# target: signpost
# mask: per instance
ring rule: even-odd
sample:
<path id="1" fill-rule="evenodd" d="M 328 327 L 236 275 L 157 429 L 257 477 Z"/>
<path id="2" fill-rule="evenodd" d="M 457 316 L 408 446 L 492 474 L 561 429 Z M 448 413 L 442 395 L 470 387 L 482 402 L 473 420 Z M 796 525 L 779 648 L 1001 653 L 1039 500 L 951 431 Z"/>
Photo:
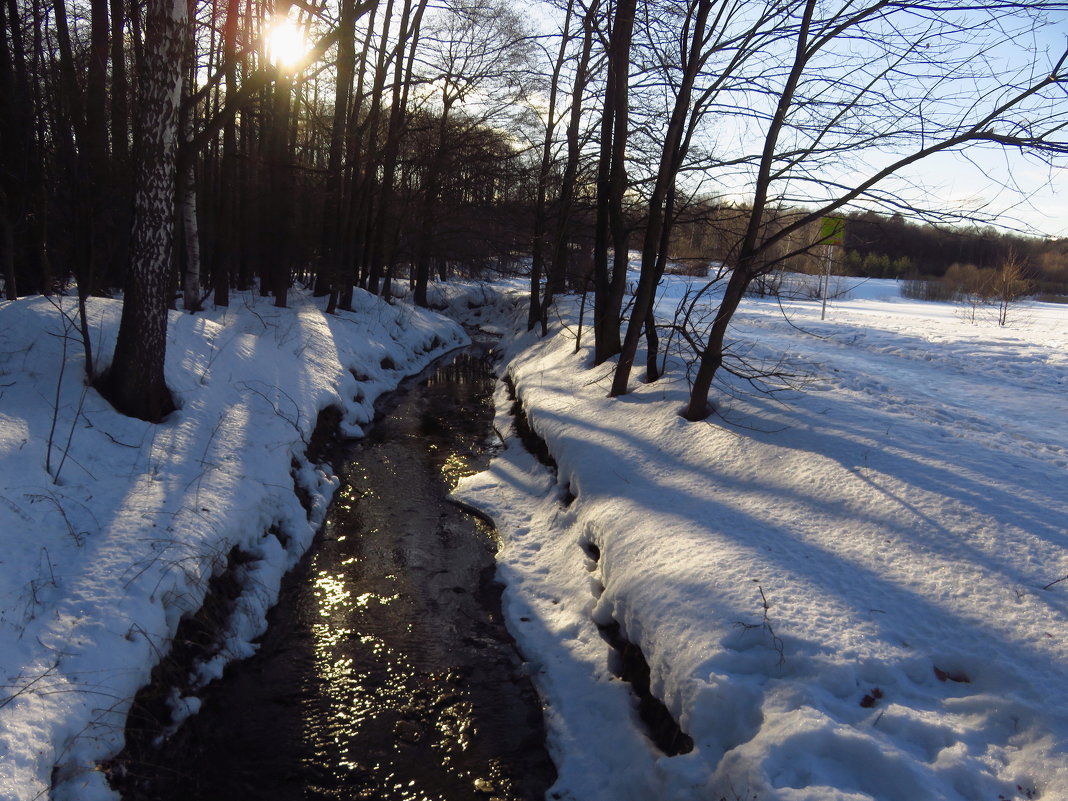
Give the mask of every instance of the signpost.
<path id="1" fill-rule="evenodd" d="M 824 216 L 821 221 L 819 243 L 824 246 L 825 269 L 824 287 L 822 294 L 822 301 L 821 320 L 825 319 L 832 261 L 833 248 L 843 246 L 845 231 L 845 218 L 835 216 Z"/>

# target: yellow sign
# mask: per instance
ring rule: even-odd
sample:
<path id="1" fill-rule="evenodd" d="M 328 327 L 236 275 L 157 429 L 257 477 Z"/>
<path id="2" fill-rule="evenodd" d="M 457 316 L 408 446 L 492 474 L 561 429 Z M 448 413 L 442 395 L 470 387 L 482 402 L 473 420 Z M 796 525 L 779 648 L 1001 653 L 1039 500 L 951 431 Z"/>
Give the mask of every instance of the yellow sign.
<path id="1" fill-rule="evenodd" d="M 838 246 L 844 245 L 845 219 L 841 217 L 827 216 L 822 218 L 821 222 L 819 244 Z"/>

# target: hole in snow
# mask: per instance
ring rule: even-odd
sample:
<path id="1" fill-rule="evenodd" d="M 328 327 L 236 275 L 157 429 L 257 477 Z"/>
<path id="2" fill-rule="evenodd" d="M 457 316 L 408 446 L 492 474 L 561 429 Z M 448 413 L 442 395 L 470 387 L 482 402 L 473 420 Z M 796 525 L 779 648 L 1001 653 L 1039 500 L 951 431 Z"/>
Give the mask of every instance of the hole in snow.
<path id="1" fill-rule="evenodd" d="M 650 684 L 651 673 L 649 665 L 639 647 L 625 639 L 617 622 L 599 627 L 602 635 L 615 651 L 616 658 L 610 661 L 610 669 L 625 681 L 630 683 L 633 692 L 639 701 L 638 711 L 650 737 L 658 748 L 669 757 L 689 753 L 694 747 L 692 738 L 682 731 L 666 706 L 651 693 Z"/>
<path id="2" fill-rule="evenodd" d="M 527 451 L 537 458 L 542 464 L 555 470 L 557 469 L 557 464 L 552 456 L 546 443 L 534 430 L 531 426 L 521 402 L 517 396 L 514 384 L 507 374 L 503 379 L 508 391 L 509 399 L 513 402 L 510 411 L 514 419 L 514 424 L 517 435 Z"/>

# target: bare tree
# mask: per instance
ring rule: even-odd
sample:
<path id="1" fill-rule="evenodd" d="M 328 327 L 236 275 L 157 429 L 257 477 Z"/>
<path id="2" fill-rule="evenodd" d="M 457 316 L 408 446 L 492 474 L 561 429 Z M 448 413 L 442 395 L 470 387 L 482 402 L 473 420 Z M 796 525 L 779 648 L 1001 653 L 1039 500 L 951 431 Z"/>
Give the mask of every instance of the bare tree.
<path id="1" fill-rule="evenodd" d="M 1027 59 L 1010 74 L 995 63 L 1016 41 L 1027 42 L 1030 34 L 1054 23 L 1045 15 L 1066 10 L 1063 2 L 965 4 L 940 0 L 919 6 L 879 0 L 865 4 L 846 3 L 833 8 L 808 0 L 790 4 L 790 20 L 776 24 L 789 37 L 790 51 L 780 74 L 769 73 L 759 84 L 764 93 L 750 98 L 747 114 L 761 126 L 763 146 L 755 161 L 754 199 L 744 235 L 737 247 L 734 267 L 702 351 L 685 416 L 692 421 L 707 417 L 711 383 L 724 362 L 727 328 L 751 281 L 769 269 L 771 249 L 815 220 L 855 203 L 918 209 L 921 205 L 890 184 L 893 177 L 933 154 L 984 144 L 1056 154 L 1068 152 L 1063 104 L 1067 52 L 1052 56 L 1022 47 L 1012 53 Z M 812 210 L 784 226 L 768 226 L 768 208 L 805 203 Z"/>
<path id="2" fill-rule="evenodd" d="M 546 112 L 544 137 L 541 149 L 541 162 L 538 172 L 534 216 L 534 229 L 531 259 L 531 285 L 527 327 L 529 331 L 540 322 L 544 325 L 544 316 L 542 306 L 541 283 L 544 265 L 546 244 L 548 182 L 553 163 L 555 133 L 558 122 L 558 99 L 561 77 L 572 33 L 572 19 L 575 13 L 575 0 L 568 0 L 559 39 L 558 53 L 552 63 L 549 94 Z"/>
<path id="3" fill-rule="evenodd" d="M 987 292 L 996 309 L 998 325 L 1003 327 L 1008 323 L 1010 311 L 1015 304 L 1031 292 L 1031 282 L 1027 280 L 1024 261 L 1014 251 L 1010 251 L 1005 260 L 993 275 L 987 287 Z"/>
<path id="4" fill-rule="evenodd" d="M 368 289 L 377 294 L 381 285 L 384 295 L 389 295 L 398 222 L 395 215 L 396 172 L 401 142 L 407 123 L 407 101 L 416 50 L 419 41 L 423 16 L 427 5 L 426 0 L 404 0 L 392 62 L 393 78 L 390 106 L 380 167 L 382 176 L 377 193 L 377 205 L 373 218 L 374 222 L 370 233 L 367 284 Z"/>
<path id="5" fill-rule="evenodd" d="M 506 2 L 498 0 L 451 0 L 432 20 L 419 55 L 418 73 L 415 77 L 427 99 L 427 112 L 434 120 L 434 139 L 421 155 L 423 167 L 419 190 L 419 230 L 415 240 L 414 298 L 417 304 L 426 305 L 430 265 L 435 239 L 439 234 L 441 207 L 450 200 L 443 196 L 445 176 L 460 166 L 453 151 L 458 140 L 479 138 L 487 125 L 518 131 L 516 116 L 527 95 L 532 56 L 529 33 L 519 14 Z"/>
<path id="6" fill-rule="evenodd" d="M 597 17 L 600 10 L 599 0 L 593 0 L 587 7 L 582 18 L 582 42 L 575 69 L 571 92 L 571 104 L 565 136 L 567 152 L 557 200 L 555 241 L 550 270 L 546 284 L 545 297 L 541 304 L 543 333 L 547 325 L 547 315 L 554 294 L 564 291 L 573 250 L 572 233 L 574 228 L 572 216 L 577 196 L 582 154 L 583 136 L 583 116 L 586 93 L 594 72 L 593 49 Z"/>
<path id="7" fill-rule="evenodd" d="M 629 253 L 629 227 L 624 212 L 624 198 L 627 188 L 627 144 L 630 131 L 629 101 L 631 53 L 637 4 L 635 0 L 616 0 L 611 26 L 607 39 L 607 73 L 600 131 L 600 148 L 597 176 L 597 216 L 594 247 L 594 316 L 595 362 L 599 364 L 619 353 L 621 308 L 625 290 Z M 611 269 L 608 264 L 610 247 L 613 255 Z"/>
<path id="8" fill-rule="evenodd" d="M 334 101 L 327 170 L 327 187 L 322 236 L 322 264 L 320 268 L 320 282 L 325 284 L 330 297 L 327 310 L 334 313 L 340 296 L 340 285 L 346 278 L 342 254 L 344 250 L 342 242 L 346 203 L 346 185 L 343 161 L 351 116 L 350 109 L 356 65 L 356 0 L 341 0 Z"/>
<path id="9" fill-rule="evenodd" d="M 665 47 L 652 46 L 656 68 L 673 97 L 648 201 L 642 252 L 641 272 L 625 337 L 614 376 L 611 395 L 626 394 L 629 375 L 643 330 L 647 333 L 649 352 L 647 378 L 656 379 L 656 346 L 655 323 L 652 319 L 656 286 L 663 274 L 673 228 L 677 178 L 685 164 L 692 140 L 711 105 L 767 36 L 763 29 L 772 12 L 760 14 L 737 34 L 732 31 L 735 19 L 746 6 L 717 0 L 690 0 L 671 20 L 679 35 L 677 46 L 668 34 L 656 37 L 671 43 Z M 705 74 L 705 66 L 716 54 L 725 54 L 726 60 L 714 75 Z"/>

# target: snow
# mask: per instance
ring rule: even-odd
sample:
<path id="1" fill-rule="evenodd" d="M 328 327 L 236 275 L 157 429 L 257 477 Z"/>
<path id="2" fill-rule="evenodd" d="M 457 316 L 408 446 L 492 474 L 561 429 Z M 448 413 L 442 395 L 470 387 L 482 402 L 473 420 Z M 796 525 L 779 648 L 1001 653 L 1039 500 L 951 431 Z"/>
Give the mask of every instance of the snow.
<path id="1" fill-rule="evenodd" d="M 463 481 L 456 495 L 493 516 L 506 544 L 499 557 L 508 617 L 549 706 L 550 744 L 561 774 L 553 799 L 749 799 L 790 801 L 1068 799 L 1068 601 L 1068 583 L 1045 587 L 1068 574 L 1068 431 L 1068 308 L 1022 303 L 1004 329 L 985 318 L 972 325 L 956 306 L 901 300 L 894 281 L 866 281 L 831 302 L 824 322 L 816 300 L 747 300 L 735 321 L 733 337 L 755 357 L 781 358 L 810 380 L 776 400 L 734 385 L 714 396 L 720 416 L 696 425 L 680 418 L 688 388 L 680 364 L 654 385 L 633 380 L 629 396 L 608 399 L 612 365 L 592 366 L 589 337 L 575 355 L 576 310 L 561 311 L 563 324 L 546 340 L 525 335 L 512 342 L 506 368 L 530 420 L 559 464 L 557 476 L 530 457 L 513 438 L 487 471 Z M 627 686 L 613 675 L 598 625 L 615 621 L 650 662 L 653 691 L 696 743 L 693 752 L 668 758 L 642 736 Z M 662 289 L 660 320 L 670 318 L 690 279 L 669 277 Z M 500 391 L 498 430 L 509 431 L 509 400 Z"/>
<path id="2" fill-rule="evenodd" d="M 1068 799 L 1068 580 L 1068 507 L 1065 472 L 1068 461 L 1068 307 L 1028 303 L 1013 309 L 1005 329 L 982 316 L 973 324 L 958 306 L 902 300 L 893 281 L 844 284 L 821 322 L 818 300 L 746 299 L 731 334 L 752 360 L 782 358 L 806 380 L 771 399 L 734 382 L 716 388 L 717 417 L 691 424 L 679 417 L 687 392 L 685 365 L 673 362 L 665 378 L 609 400 L 611 365 L 592 366 L 588 334 L 575 354 L 577 301 L 564 297 L 548 338 L 526 334 L 519 284 L 449 289 L 452 315 L 507 335 L 501 371 L 510 377 L 533 427 L 559 464 L 555 472 L 536 461 L 515 439 L 507 387 L 498 385 L 496 427 L 507 441 L 485 472 L 463 479 L 455 495 L 492 516 L 505 542 L 498 558 L 507 618 L 546 706 L 549 745 L 560 775 L 547 798 L 577 801 L 860 801 Z M 251 652 L 281 575 L 308 545 L 336 484 L 329 467 L 308 463 L 305 445 L 320 410 L 336 404 L 346 432 L 357 436 L 372 416 L 374 398 L 467 337 L 454 321 L 358 292 L 356 313 L 329 316 L 303 295 L 284 311 L 248 294 L 228 309 L 170 317 L 167 376 L 181 409 L 158 427 L 119 416 L 91 389 L 82 399 L 82 353 L 57 308 L 42 297 L 0 304 L 0 530 L 7 535 L 0 560 L 0 799 L 114 799 L 97 764 L 120 749 L 125 712 L 183 616 L 199 607 L 207 582 L 235 546 L 249 555 L 247 590 L 225 650 L 198 670 L 201 682 L 219 674 L 225 660 Z M 597 627 L 614 622 L 650 663 L 652 688 L 696 745 L 688 754 L 667 757 L 645 736 L 629 686 L 609 670 L 616 661 Z M 118 322 L 118 303 L 93 299 L 90 306 L 95 354 L 110 354 Z M 668 319 L 692 279 L 669 276 L 662 288 L 659 319 Z M 312 497 L 310 513 L 296 500 L 295 483 Z M 197 699 L 175 698 L 176 710 L 194 713 Z M 52 424 L 51 476 L 45 468 Z"/>
<path id="3" fill-rule="evenodd" d="M 227 642 L 218 656 L 198 668 L 202 683 L 220 674 L 225 661 L 252 653 L 283 574 L 309 545 L 338 481 L 326 467 L 309 464 L 304 454 L 319 411 L 332 405 L 343 409 L 343 429 L 355 436 L 372 417 L 375 398 L 467 338 L 461 327 L 443 318 L 357 291 L 355 312 L 328 316 L 309 298 L 297 295 L 287 310 L 251 294 L 237 295 L 232 306 L 196 315 L 170 314 L 165 375 L 181 409 L 157 426 L 120 416 L 92 389 L 83 395 L 84 356 L 67 319 L 76 312 L 73 298 L 34 298 L 0 304 L 0 529 L 6 537 L 0 565 L 0 799 L 114 799 L 97 762 L 121 749 L 125 718 L 132 699 L 173 636 L 180 618 L 200 607 L 210 577 L 225 567 L 229 551 L 236 546 L 253 559 L 244 567 L 246 588 Z M 90 299 L 89 314 L 95 354 L 112 353 L 121 307 L 118 301 Z M 306 512 L 293 492 L 296 483 L 311 496 L 311 509 Z M 177 711 L 195 712 L 197 698 L 176 699 Z M 46 470 L 49 433 L 54 427 L 49 474 Z"/>

